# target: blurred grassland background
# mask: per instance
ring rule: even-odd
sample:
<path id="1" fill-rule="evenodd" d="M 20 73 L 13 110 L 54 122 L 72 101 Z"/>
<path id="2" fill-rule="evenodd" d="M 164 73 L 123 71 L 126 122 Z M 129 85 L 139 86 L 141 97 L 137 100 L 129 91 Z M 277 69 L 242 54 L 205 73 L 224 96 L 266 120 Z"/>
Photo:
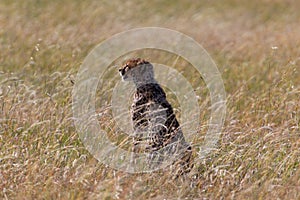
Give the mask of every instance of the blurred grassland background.
<path id="1" fill-rule="evenodd" d="M 193 198 L 224 199 L 300 199 L 300 193 L 300 46 L 300 0 L 259 0 L 189 1 L 170 0 L 160 1 L 79 1 L 64 0 L 42 1 L 36 0 L 20 1 L 0 0 L 0 198 L 9 199 L 155 199 Z M 223 79 L 227 94 L 227 115 L 218 149 L 208 157 L 195 164 L 195 169 L 199 176 L 195 187 L 191 188 L 188 183 L 179 184 L 171 180 L 167 172 L 132 175 L 113 170 L 99 163 L 85 149 L 78 137 L 72 119 L 72 89 L 76 74 L 83 60 L 94 46 L 116 33 L 138 27 L 159 26 L 180 31 L 194 38 L 206 49 L 218 66 Z M 104 118 L 99 119 L 103 123 L 110 124 L 112 120 Z M 202 104 L 203 110 L 209 103 L 204 98 Z M 107 94 L 98 91 L 100 98 Z M 105 113 L 105 107 L 97 107 Z"/>

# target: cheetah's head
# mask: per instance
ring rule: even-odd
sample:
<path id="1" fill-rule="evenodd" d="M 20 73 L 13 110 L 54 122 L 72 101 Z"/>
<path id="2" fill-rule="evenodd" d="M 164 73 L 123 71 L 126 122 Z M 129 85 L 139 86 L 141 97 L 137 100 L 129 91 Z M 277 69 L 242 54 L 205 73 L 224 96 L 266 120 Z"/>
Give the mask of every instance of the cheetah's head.
<path id="1" fill-rule="evenodd" d="M 149 62 L 139 58 L 135 59 L 131 59 L 127 60 L 124 64 L 119 70 L 119 72 L 121 76 L 124 81 L 132 81 L 136 84 L 144 84 L 149 83 L 154 81 L 154 73 L 152 64 Z"/>

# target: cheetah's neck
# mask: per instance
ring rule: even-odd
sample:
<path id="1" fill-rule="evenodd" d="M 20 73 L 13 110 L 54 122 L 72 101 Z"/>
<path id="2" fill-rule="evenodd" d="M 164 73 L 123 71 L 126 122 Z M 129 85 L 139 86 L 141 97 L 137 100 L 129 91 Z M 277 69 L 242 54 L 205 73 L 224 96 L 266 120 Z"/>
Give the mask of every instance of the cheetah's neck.
<path id="1" fill-rule="evenodd" d="M 157 84 L 157 82 L 155 78 L 151 76 L 146 76 L 148 77 L 137 77 L 133 78 L 133 81 L 137 89 L 138 88 L 139 88 L 145 85 L 152 84 Z"/>

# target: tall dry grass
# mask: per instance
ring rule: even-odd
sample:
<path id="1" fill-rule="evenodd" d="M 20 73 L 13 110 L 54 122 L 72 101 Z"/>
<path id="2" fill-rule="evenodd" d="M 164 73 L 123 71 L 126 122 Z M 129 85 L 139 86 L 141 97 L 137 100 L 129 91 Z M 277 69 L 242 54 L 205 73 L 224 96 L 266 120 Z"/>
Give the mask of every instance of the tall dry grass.
<path id="1" fill-rule="evenodd" d="M 6 199 L 156 199 L 191 198 L 224 199 L 300 199 L 300 121 L 300 29 L 299 2 L 291 0 L 287 1 L 280 0 L 248 1 L 227 0 L 218 2 L 160 1 L 143 2 L 135 1 L 124 2 L 120 1 L 44 1 L 32 0 L 23 2 L 2 0 L 0 6 L 0 197 Z M 71 104 L 71 94 L 77 71 L 84 58 L 95 45 L 115 33 L 137 27 L 160 26 L 177 30 L 187 34 L 194 38 L 205 47 L 216 62 L 221 72 L 228 97 L 227 102 L 227 115 L 218 149 L 204 159 L 195 164 L 194 172 L 199 175 L 193 188 L 189 183 L 172 181 L 166 172 L 132 175 L 113 170 L 99 163 L 87 152 L 79 139 L 73 124 Z"/>

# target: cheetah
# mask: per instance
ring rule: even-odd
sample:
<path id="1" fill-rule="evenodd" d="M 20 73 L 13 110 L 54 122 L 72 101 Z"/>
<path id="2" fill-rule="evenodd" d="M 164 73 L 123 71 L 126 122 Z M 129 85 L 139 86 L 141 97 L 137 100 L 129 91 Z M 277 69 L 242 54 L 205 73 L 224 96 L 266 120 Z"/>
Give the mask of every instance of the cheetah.
<path id="1" fill-rule="evenodd" d="M 191 167 L 191 157 L 192 149 L 190 145 L 186 142 L 179 124 L 177 120 L 172 107 L 170 103 L 167 101 L 165 92 L 155 79 L 154 74 L 153 65 L 149 62 L 140 58 L 134 58 L 126 61 L 119 71 L 123 81 L 132 81 L 135 85 L 136 90 L 133 97 L 133 103 L 131 107 L 131 114 L 133 125 L 134 134 L 133 135 L 133 152 L 148 152 L 150 156 L 148 157 L 149 162 L 148 164 L 155 167 L 162 162 L 160 154 L 162 149 L 164 149 L 164 155 L 169 155 L 180 154 L 170 168 L 174 169 L 176 174 L 181 174 L 189 172 Z"/>

